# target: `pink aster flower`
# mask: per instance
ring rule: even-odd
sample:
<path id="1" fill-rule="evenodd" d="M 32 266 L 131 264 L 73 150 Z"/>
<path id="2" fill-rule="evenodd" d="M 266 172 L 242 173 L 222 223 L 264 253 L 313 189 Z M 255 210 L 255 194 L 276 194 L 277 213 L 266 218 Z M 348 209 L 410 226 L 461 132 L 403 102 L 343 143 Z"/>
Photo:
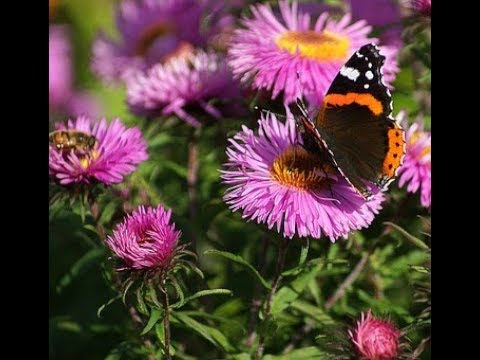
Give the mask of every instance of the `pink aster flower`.
<path id="1" fill-rule="evenodd" d="M 207 1 L 197 0 L 123 0 L 118 6 L 116 21 L 120 36 L 120 41 L 116 42 L 101 33 L 93 43 L 92 70 L 107 82 L 122 80 L 125 74 L 133 70 L 144 70 L 157 62 L 164 62 L 180 53 L 187 47 L 200 46 L 205 44 L 210 32 L 201 32 L 202 15 L 210 9 Z M 209 24 L 211 29 L 217 24 Z M 215 11 L 215 19 L 219 18 Z"/>
<path id="2" fill-rule="evenodd" d="M 82 92 L 75 89 L 73 83 L 73 76 L 71 54 L 71 46 L 69 38 L 68 28 L 61 25 L 57 25 L 49 27 L 49 110 L 50 114 L 62 115 L 82 114 L 93 115 L 97 114 L 99 110 L 99 106 L 94 96 L 86 92 Z"/>
<path id="3" fill-rule="evenodd" d="M 62 148 L 52 139 L 50 143 L 49 154 L 49 173 L 51 177 L 62 185 L 66 185 L 74 183 L 87 183 L 100 182 L 108 185 L 110 184 L 122 182 L 125 175 L 133 172 L 138 164 L 147 159 L 147 145 L 138 127 L 126 128 L 118 118 L 109 123 L 104 119 L 100 121 L 93 121 L 86 117 L 81 116 L 74 120 L 69 120 L 66 125 L 62 124 L 57 125 L 57 130 L 73 131 L 82 133 L 88 137 L 93 136 L 95 142 L 89 142 L 88 146 L 68 147 Z"/>
<path id="4" fill-rule="evenodd" d="M 165 64 L 157 64 L 146 72 L 138 72 L 126 77 L 127 95 L 127 102 L 133 112 L 137 114 L 154 116 L 175 114 L 193 126 L 200 126 L 200 122 L 193 116 L 185 111 L 185 106 L 200 108 L 211 116 L 218 119 L 222 116 L 218 108 L 211 104 L 209 100 L 229 100 L 239 96 L 239 89 L 221 56 L 213 53 L 206 53 L 201 50 L 182 57 L 178 57 Z"/>
<path id="5" fill-rule="evenodd" d="M 372 29 L 363 19 L 351 24 L 351 14 L 346 14 L 338 21 L 331 19 L 326 11 L 316 19 L 313 28 L 310 23 L 311 15 L 298 10 L 297 0 L 291 3 L 281 0 L 279 4 L 282 19 L 277 18 L 269 5 L 258 5 L 250 7 L 254 18 L 243 18 L 242 23 L 244 28 L 237 29 L 233 37 L 229 51 L 229 63 L 235 75 L 241 78 L 242 82 L 252 82 L 252 88 L 270 90 L 273 100 L 282 92 L 284 105 L 292 103 L 302 95 L 315 105 L 319 105 L 334 78 L 343 65 L 355 51 L 367 43 L 378 43 L 378 39 L 366 37 Z M 390 83 L 394 78 L 394 74 L 398 69 L 396 62 L 396 49 L 392 47 L 384 48 L 380 46 L 381 52 L 387 58 L 383 69 L 385 83 Z"/>
<path id="6" fill-rule="evenodd" d="M 171 214 L 171 210 L 166 210 L 160 205 L 156 208 L 140 206 L 131 215 L 127 215 L 123 221 L 117 225 L 111 236 L 107 236 L 106 242 L 109 247 L 117 256 L 123 260 L 126 269 L 141 269 L 166 268 L 175 252 L 176 246 L 181 235 L 181 231 L 175 229 L 175 224 L 170 222 Z"/>
<path id="7" fill-rule="evenodd" d="M 399 170 L 399 186 L 402 187 L 406 185 L 408 192 L 414 193 L 420 190 L 421 205 L 425 207 L 429 208 L 431 204 L 431 136 L 430 132 L 424 131 L 420 118 L 409 127 L 406 133 L 406 138 L 407 146 L 406 153 L 403 164 Z M 406 121 L 404 126 L 407 127 Z"/>
<path id="8" fill-rule="evenodd" d="M 388 360 L 393 359 L 397 356 L 399 348 L 399 342 L 400 332 L 392 323 L 374 318 L 369 310 L 367 314 L 362 313 L 360 321 L 357 321 L 357 326 L 353 331 L 349 330 L 349 334 L 362 360 Z"/>
<path id="9" fill-rule="evenodd" d="M 341 236 L 345 237 L 353 230 L 368 227 L 381 207 L 381 203 L 384 199 L 383 194 L 374 186 L 369 187 L 374 194 L 373 199 L 368 202 L 358 195 L 336 169 L 316 155 L 305 151 L 302 146 L 296 145 L 302 140 L 296 134 L 296 127 L 293 120 L 288 120 L 284 123 L 278 121 L 272 113 L 260 118 L 258 135 L 244 126 L 242 131 L 229 140 L 231 144 L 227 149 L 228 162 L 224 164 L 227 169 L 222 172 L 223 182 L 230 186 L 223 198 L 233 211 L 241 210 L 244 218 L 267 224 L 269 230 L 275 226 L 278 232 L 289 238 L 295 236 L 320 238 L 323 234 L 333 242 Z"/>

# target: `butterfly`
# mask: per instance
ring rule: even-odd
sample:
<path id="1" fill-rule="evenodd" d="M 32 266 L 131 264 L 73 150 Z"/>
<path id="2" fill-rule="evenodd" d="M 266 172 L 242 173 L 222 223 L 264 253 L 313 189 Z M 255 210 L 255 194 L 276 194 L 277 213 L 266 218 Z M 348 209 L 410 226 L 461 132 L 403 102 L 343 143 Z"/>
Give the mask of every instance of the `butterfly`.
<path id="1" fill-rule="evenodd" d="M 305 150 L 324 156 L 328 153 L 332 163 L 353 188 L 367 201 L 374 196 L 365 183 L 370 181 L 385 191 L 394 179 L 405 155 L 405 132 L 392 116 L 393 107 L 391 93 L 382 81 L 382 69 L 385 59 L 375 44 L 366 44 L 353 54 L 335 77 L 314 119 L 309 117 L 307 109 L 300 99 L 296 101 L 301 115 L 296 117 Z"/>

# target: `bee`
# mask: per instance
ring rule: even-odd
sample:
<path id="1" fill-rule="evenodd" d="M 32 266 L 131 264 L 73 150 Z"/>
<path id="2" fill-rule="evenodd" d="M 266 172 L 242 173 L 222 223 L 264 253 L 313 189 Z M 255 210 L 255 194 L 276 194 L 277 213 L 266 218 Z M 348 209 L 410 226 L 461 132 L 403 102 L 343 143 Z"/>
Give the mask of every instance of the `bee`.
<path id="1" fill-rule="evenodd" d="M 49 136 L 49 142 L 54 145 L 58 150 L 67 151 L 72 149 L 79 150 L 86 150 L 93 149 L 97 142 L 95 136 L 87 134 L 83 132 L 75 130 L 58 130 L 50 133 Z"/>

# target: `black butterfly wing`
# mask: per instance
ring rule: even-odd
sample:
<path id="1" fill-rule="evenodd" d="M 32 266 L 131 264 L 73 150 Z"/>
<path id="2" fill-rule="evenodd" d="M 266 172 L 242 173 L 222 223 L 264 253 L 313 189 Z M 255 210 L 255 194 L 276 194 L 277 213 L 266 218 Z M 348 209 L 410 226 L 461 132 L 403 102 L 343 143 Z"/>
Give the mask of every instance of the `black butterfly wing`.
<path id="1" fill-rule="evenodd" d="M 381 69 L 385 60 L 374 44 L 367 44 L 358 50 L 347 62 L 338 73 L 324 99 L 323 104 L 314 124 L 315 132 L 311 132 L 317 140 L 323 144 L 323 148 L 328 150 L 339 170 L 357 191 L 366 198 L 370 198 L 372 194 L 367 188 L 365 181 L 369 181 L 385 188 L 395 176 L 404 156 L 405 150 L 404 132 L 391 116 L 392 108 L 391 96 L 387 87 L 383 84 Z"/>

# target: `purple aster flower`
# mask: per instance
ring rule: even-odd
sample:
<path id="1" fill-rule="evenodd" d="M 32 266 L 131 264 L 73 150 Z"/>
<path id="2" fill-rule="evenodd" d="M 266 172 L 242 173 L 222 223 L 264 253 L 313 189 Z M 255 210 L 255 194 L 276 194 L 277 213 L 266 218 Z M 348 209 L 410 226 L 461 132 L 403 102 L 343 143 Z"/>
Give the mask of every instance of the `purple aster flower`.
<path id="1" fill-rule="evenodd" d="M 86 92 L 81 92 L 74 89 L 72 75 L 71 48 L 69 38 L 68 29 L 64 26 L 57 25 L 49 27 L 49 110 L 50 114 L 72 115 L 73 114 L 85 114 L 93 116 L 99 113 L 99 106 L 94 96 Z"/>
<path id="2" fill-rule="evenodd" d="M 175 229 L 175 223 L 170 224 L 171 210 L 167 211 L 160 205 L 156 208 L 140 206 L 131 215 L 127 215 L 123 221 L 117 225 L 111 236 L 107 236 L 106 242 L 109 247 L 117 256 L 123 260 L 126 269 L 155 269 L 168 267 L 171 259 L 175 252 L 176 246 L 181 235 L 181 231 Z"/>
<path id="3" fill-rule="evenodd" d="M 229 63 L 235 75 L 241 78 L 242 82 L 253 80 L 252 87 L 256 89 L 265 89 L 271 92 L 273 100 L 283 91 L 283 100 L 285 105 L 292 103 L 302 95 L 318 106 L 323 98 L 334 78 L 346 60 L 361 46 L 371 42 L 378 43 L 377 38 L 366 38 L 372 28 L 363 20 L 351 24 L 351 14 L 346 14 L 338 21 L 332 20 L 326 12 L 322 13 L 311 27 L 309 14 L 298 10 L 298 5 L 295 0 L 290 7 L 288 1 L 279 1 L 282 20 L 277 19 L 269 5 L 258 5 L 250 7 L 254 18 L 244 18 L 242 21 L 244 28 L 236 30 L 229 51 Z M 380 49 L 386 57 L 384 68 L 384 79 L 387 84 L 394 79 L 394 74 L 398 69 L 396 62 L 394 49 Z"/>
<path id="4" fill-rule="evenodd" d="M 399 187 L 407 186 L 407 191 L 413 193 L 420 191 L 421 205 L 428 208 L 431 206 L 431 136 L 430 132 L 424 131 L 420 118 L 409 127 L 406 133 L 406 138 L 407 146 L 406 153 L 403 164 L 399 170 Z M 403 117 L 405 115 L 401 113 L 397 116 Z M 404 127 L 408 126 L 404 120 Z"/>
<path id="5" fill-rule="evenodd" d="M 200 46 L 205 44 L 210 32 L 202 33 L 201 29 L 202 15 L 210 9 L 208 1 L 194 0 L 124 0 L 119 5 L 116 18 L 117 25 L 120 35 L 119 43 L 114 41 L 103 34 L 99 35 L 93 45 L 92 69 L 103 79 L 109 82 L 120 80 L 132 70 L 144 70 L 159 62 L 164 62 L 182 52 L 187 47 Z M 214 28 L 216 24 L 210 24 L 210 28 Z M 217 11 L 213 15 L 218 19 Z"/>
<path id="6" fill-rule="evenodd" d="M 209 101 L 213 99 L 228 100 L 239 96 L 239 89 L 233 79 L 230 71 L 220 55 L 199 51 L 183 57 L 178 57 L 165 64 L 157 64 L 146 72 L 138 72 L 126 77 L 127 95 L 127 102 L 134 113 L 152 116 L 175 114 L 193 126 L 200 126 L 200 122 L 193 116 L 185 111 L 185 107 L 198 106 L 209 114 L 217 119 L 221 118 L 221 114 L 217 107 L 213 106 Z"/>
<path id="7" fill-rule="evenodd" d="M 124 176 L 134 171 L 137 165 L 148 158 L 146 141 L 142 137 L 141 131 L 137 127 L 127 128 L 117 118 L 108 124 L 104 118 L 100 121 L 93 121 L 86 117 L 81 116 L 74 120 L 69 120 L 67 124 L 57 124 L 57 130 L 62 130 L 74 134 L 79 134 L 84 137 L 95 141 L 88 142 L 88 146 L 67 146 L 62 148 L 57 142 L 51 140 L 49 151 L 49 172 L 51 177 L 62 185 L 66 185 L 74 183 L 87 183 L 100 182 L 106 184 L 110 184 L 122 182 Z M 57 133 L 59 138 L 62 139 L 62 133 Z"/>
<path id="8" fill-rule="evenodd" d="M 241 210 L 244 218 L 267 224 L 270 229 L 275 226 L 278 232 L 289 238 L 295 236 L 320 238 L 323 234 L 333 242 L 341 236 L 346 237 L 351 231 L 369 226 L 380 209 L 384 196 L 375 186 L 368 186 L 375 196 L 368 202 L 358 195 L 355 191 L 332 165 L 324 161 L 317 155 L 307 152 L 300 146 L 291 145 L 301 143 L 301 137 L 297 136 L 295 122 L 290 119 L 285 123 L 279 122 L 273 114 L 268 114 L 259 120 L 259 131 L 257 135 L 251 130 L 244 126 L 242 131 L 229 140 L 231 144 L 227 149 L 228 161 L 225 165 L 227 170 L 222 171 L 223 182 L 230 186 L 223 198 L 233 211 Z"/>
<path id="9" fill-rule="evenodd" d="M 394 0 L 350 0 L 350 9 L 354 20 L 366 20 L 368 24 L 376 27 L 381 31 L 379 36 L 382 44 L 393 46 L 398 48 L 402 45 L 401 34 L 402 30 L 401 25 L 400 5 Z"/>

